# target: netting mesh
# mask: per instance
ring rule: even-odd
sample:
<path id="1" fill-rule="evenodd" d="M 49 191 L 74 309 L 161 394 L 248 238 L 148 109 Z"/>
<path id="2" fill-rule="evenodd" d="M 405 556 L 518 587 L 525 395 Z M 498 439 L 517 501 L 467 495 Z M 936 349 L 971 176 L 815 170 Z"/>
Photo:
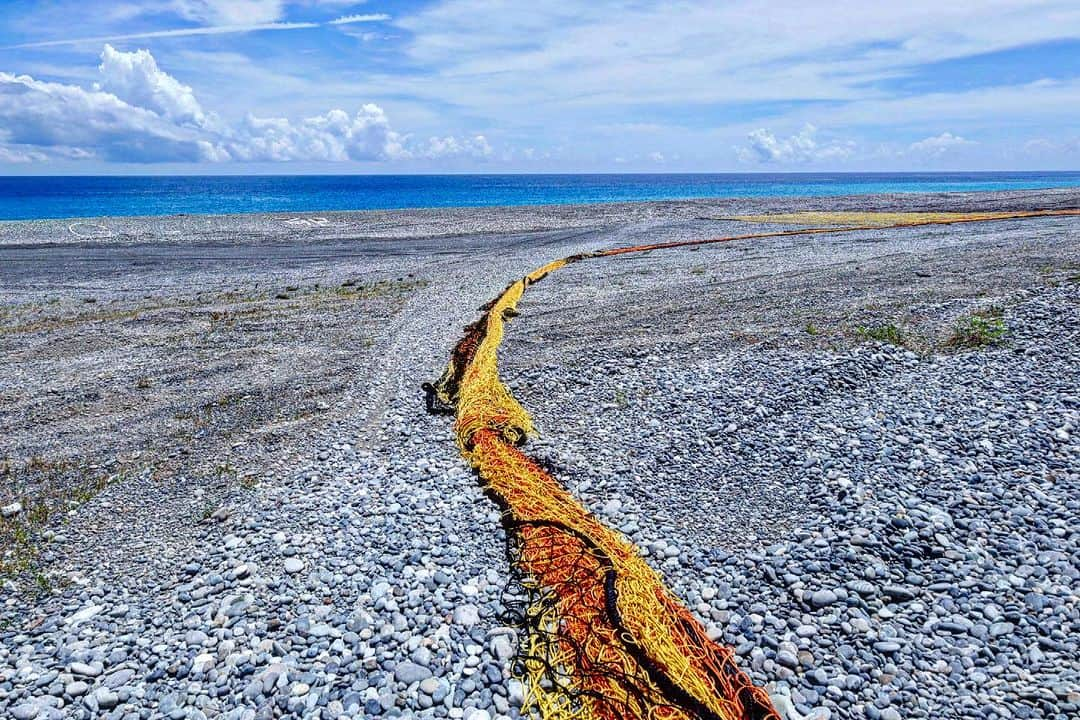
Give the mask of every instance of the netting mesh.
<path id="1" fill-rule="evenodd" d="M 769 698 L 734 663 L 732 652 L 710 641 L 700 623 L 672 596 L 633 545 L 589 514 L 552 476 L 517 448 L 532 430 L 531 419 L 498 377 L 496 358 L 506 317 L 512 315 L 525 287 L 575 259 L 557 260 L 509 286 L 467 330 L 440 382 L 426 387 L 430 409 L 457 408 L 456 434 L 463 454 L 477 471 L 487 491 L 502 508 L 511 558 L 523 600 L 511 606 L 511 611 L 526 634 L 515 665 L 527 688 L 526 711 L 536 710 L 542 718 L 672 718 L 774 718 Z"/>
<path id="2" fill-rule="evenodd" d="M 485 490 L 502 509 L 515 587 L 505 598 L 511 616 L 525 632 L 514 667 L 527 688 L 524 712 L 550 720 L 639 718 L 653 720 L 701 720 L 780 719 L 769 698 L 735 663 L 732 651 L 710 640 L 702 626 L 671 593 L 630 542 L 586 511 L 551 475 L 519 449 L 532 430 L 531 418 L 499 379 L 496 354 L 503 337 L 505 319 L 515 315 L 517 303 L 528 286 L 569 263 L 592 258 L 741 239 L 880 228 L 880 222 L 861 227 L 803 229 L 614 249 L 556 260 L 508 286 L 467 329 L 438 383 L 424 385 L 429 411 L 456 413 L 456 435 L 460 450 L 479 475 Z M 890 227 L 1078 214 L 1076 209 L 961 218 L 910 217 Z"/>

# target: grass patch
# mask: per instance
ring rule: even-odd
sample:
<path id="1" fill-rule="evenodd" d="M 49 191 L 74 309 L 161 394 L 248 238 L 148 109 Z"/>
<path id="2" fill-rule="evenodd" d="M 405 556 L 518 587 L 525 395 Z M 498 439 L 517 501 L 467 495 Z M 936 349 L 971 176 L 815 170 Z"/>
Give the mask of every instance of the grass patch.
<path id="1" fill-rule="evenodd" d="M 996 307 L 990 310 L 971 314 L 957 321 L 952 334 L 946 342 L 947 346 L 956 348 L 969 349 L 977 349 L 999 344 L 1004 339 L 1008 330 L 1003 318 L 1003 312 Z"/>
<path id="2" fill-rule="evenodd" d="M 906 344 L 906 334 L 903 329 L 892 323 L 869 326 L 860 326 L 856 328 L 857 334 L 863 339 L 903 346 Z"/>
<path id="3" fill-rule="evenodd" d="M 21 463 L 8 460 L 0 462 L 0 484 L 8 488 L 25 488 L 11 500 L 18 500 L 24 509 L 12 517 L 0 518 L 0 580 L 22 578 L 39 592 L 51 591 L 51 583 L 37 568 L 37 560 L 43 543 L 49 541 L 41 534 L 60 515 L 90 500 L 111 483 L 127 477 L 119 471 L 111 475 L 105 470 L 67 459 L 54 460 L 39 456 L 34 456 Z M 25 490 L 28 486 L 38 488 L 30 493 Z"/>

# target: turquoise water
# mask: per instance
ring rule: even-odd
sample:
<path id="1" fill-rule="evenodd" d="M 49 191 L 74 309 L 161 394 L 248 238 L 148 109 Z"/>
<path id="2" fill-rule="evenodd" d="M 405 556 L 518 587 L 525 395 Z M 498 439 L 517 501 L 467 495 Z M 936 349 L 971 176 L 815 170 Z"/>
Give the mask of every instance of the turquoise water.
<path id="1" fill-rule="evenodd" d="M 104 216 L 327 211 L 435 207 L 564 204 L 704 198 L 819 196 L 905 192 L 972 191 L 1080 187 L 1080 172 L 1002 172 L 988 173 L 694 174 L 490 175 L 278 176 L 0 177 L 0 220 Z"/>

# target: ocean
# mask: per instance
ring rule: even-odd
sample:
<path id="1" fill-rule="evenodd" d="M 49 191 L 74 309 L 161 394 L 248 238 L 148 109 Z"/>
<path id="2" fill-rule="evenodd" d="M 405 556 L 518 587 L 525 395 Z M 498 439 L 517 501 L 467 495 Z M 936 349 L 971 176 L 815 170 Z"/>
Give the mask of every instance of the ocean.
<path id="1" fill-rule="evenodd" d="M 827 196 L 882 193 L 1037 189 L 1080 187 L 1080 172 L 994 172 L 990 173 L 858 173 L 710 174 L 440 175 L 237 176 L 148 176 L 0 177 L 0 220 L 111 216 L 285 212 L 519 205 L 597 203 L 631 201 L 782 196 Z"/>

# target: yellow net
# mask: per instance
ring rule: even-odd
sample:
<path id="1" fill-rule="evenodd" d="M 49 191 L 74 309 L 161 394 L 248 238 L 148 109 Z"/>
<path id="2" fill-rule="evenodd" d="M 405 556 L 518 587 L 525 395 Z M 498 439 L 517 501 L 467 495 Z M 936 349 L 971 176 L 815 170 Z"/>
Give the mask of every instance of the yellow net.
<path id="1" fill-rule="evenodd" d="M 512 316 L 526 287 L 576 258 L 555 261 L 509 286 L 467 330 L 439 384 L 429 387 L 436 403 L 457 409 L 456 435 L 462 452 L 479 474 L 488 493 L 501 505 L 517 577 L 527 600 L 510 610 L 527 632 L 517 663 L 528 687 L 526 711 L 534 708 L 541 717 L 556 720 L 575 718 L 715 718 L 721 720 L 776 717 L 769 699 L 734 663 L 732 652 L 712 642 L 699 622 L 669 592 L 632 544 L 593 517 L 552 477 L 517 448 L 532 430 L 531 419 L 498 377 L 496 353 L 502 339 L 505 318 Z"/>
<path id="2" fill-rule="evenodd" d="M 615 720 L 626 717 L 653 720 L 742 720 L 779 718 L 767 694 L 736 665 L 733 652 L 709 639 L 704 628 L 671 593 L 630 542 L 589 513 L 543 468 L 519 449 L 533 429 L 531 419 L 500 379 L 496 359 L 507 319 L 516 315 L 516 305 L 527 288 L 551 272 L 575 261 L 651 250 L 709 244 L 747 238 L 837 232 L 836 228 L 812 228 L 611 249 L 557 260 L 510 284 L 467 329 L 452 353 L 450 363 L 436 384 L 424 384 L 429 411 L 456 413 L 455 433 L 462 454 L 477 472 L 487 493 L 502 509 L 517 592 L 506 594 L 510 615 L 525 632 L 514 667 L 527 686 L 525 714 L 537 714 L 546 720 Z M 946 222 L 969 222 L 1079 213 L 1074 210 L 945 219 L 906 220 L 890 227 Z"/>
<path id="3" fill-rule="evenodd" d="M 958 222 L 973 222 L 1016 218 L 1018 213 L 1003 212 L 902 212 L 807 211 L 803 212 L 737 216 L 732 218 L 746 222 L 782 224 L 879 227 L 918 224 L 946 224 Z"/>

